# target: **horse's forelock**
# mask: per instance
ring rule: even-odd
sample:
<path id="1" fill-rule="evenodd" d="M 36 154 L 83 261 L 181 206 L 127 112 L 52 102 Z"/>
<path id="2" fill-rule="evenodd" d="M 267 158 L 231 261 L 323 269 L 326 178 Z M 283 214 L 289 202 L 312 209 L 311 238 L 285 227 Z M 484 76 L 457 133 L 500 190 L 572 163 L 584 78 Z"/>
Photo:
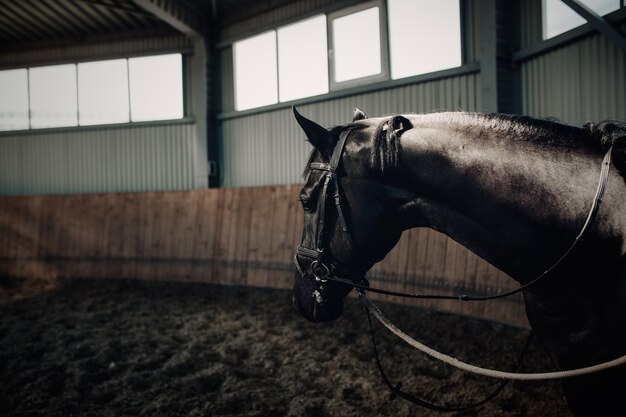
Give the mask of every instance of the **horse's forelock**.
<path id="1" fill-rule="evenodd" d="M 395 130 L 393 127 L 393 116 L 392 118 L 385 120 L 377 126 L 374 135 L 374 142 L 371 157 L 371 163 L 373 168 L 383 173 L 387 172 L 391 169 L 397 167 L 399 159 L 399 154 L 401 150 L 400 143 Z"/>

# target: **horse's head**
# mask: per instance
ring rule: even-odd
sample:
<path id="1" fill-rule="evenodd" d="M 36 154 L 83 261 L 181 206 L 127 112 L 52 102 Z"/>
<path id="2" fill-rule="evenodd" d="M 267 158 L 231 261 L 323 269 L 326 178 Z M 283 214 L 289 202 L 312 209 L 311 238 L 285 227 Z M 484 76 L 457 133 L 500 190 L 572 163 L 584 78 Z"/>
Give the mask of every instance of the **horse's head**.
<path id="1" fill-rule="evenodd" d="M 304 225 L 302 239 L 295 256 L 295 261 L 297 269 L 293 291 L 293 303 L 300 313 L 310 321 L 330 321 L 340 316 L 343 310 L 343 300 L 353 287 L 326 279 L 330 276 L 342 278 L 355 283 L 363 282 L 366 272 L 386 255 L 397 242 L 402 231 L 400 219 L 393 215 L 397 207 L 397 200 L 392 197 L 397 187 L 388 186 L 389 175 L 393 175 L 400 153 L 399 135 L 412 127 L 410 121 L 402 116 L 374 119 L 367 119 L 362 111 L 355 109 L 352 123 L 328 130 L 300 115 L 294 107 L 294 116 L 314 148 L 305 171 L 306 182 L 299 195 L 304 211 Z"/>

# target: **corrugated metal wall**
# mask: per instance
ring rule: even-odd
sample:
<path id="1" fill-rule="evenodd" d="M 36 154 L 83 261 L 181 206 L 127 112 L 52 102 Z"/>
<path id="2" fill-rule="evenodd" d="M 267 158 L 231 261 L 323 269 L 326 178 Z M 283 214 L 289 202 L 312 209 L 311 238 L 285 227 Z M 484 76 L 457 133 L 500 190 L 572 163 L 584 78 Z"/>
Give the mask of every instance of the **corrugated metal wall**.
<path id="1" fill-rule="evenodd" d="M 598 121 L 608 119 L 626 120 L 626 76 L 625 53 L 603 35 L 594 35 L 577 42 L 521 63 L 522 87 L 522 113 L 537 117 L 555 117 L 564 122 L 578 125 L 588 121 Z"/>
<path id="2" fill-rule="evenodd" d="M 14 195 L 167 190 L 190 189 L 194 187 L 196 167 L 195 156 L 197 143 L 195 123 L 182 123 L 108 127 L 49 130 L 0 136 L 0 195 Z"/>
<path id="3" fill-rule="evenodd" d="M 291 109 L 283 109 L 270 112 L 227 120 L 222 123 L 224 183 L 225 187 L 287 184 L 300 182 L 300 176 L 311 148 L 294 119 Z M 351 121 L 352 110 L 355 106 L 361 108 L 369 115 L 376 116 L 395 113 L 420 112 L 429 112 L 435 110 L 461 110 L 474 111 L 481 108 L 479 93 L 480 89 L 480 78 L 478 74 L 466 75 L 338 99 L 300 106 L 298 111 L 324 126 L 331 126 Z"/>
<path id="4" fill-rule="evenodd" d="M 123 125 L 34 130 L 17 132 L 0 132 L 0 195 L 85 193 L 100 192 L 149 191 L 190 189 L 205 186 L 207 180 L 205 127 L 206 108 L 198 105 L 194 99 L 195 95 L 202 94 L 199 100 L 206 100 L 206 90 L 195 86 L 204 86 L 204 71 L 191 71 L 196 59 L 193 42 L 183 34 L 166 33 L 161 35 L 124 38 L 111 37 L 83 44 L 71 44 L 39 49 L 29 49 L 0 56 L 0 68 L 21 67 L 68 62 L 81 62 L 99 59 L 178 52 L 188 53 L 185 57 L 187 93 L 186 113 L 191 116 L 196 115 L 197 121 L 191 118 L 172 122 L 139 123 Z M 204 56 L 198 56 L 200 63 L 204 69 Z"/>
<path id="5" fill-rule="evenodd" d="M 537 117 L 554 117 L 566 123 L 578 125 L 588 121 L 599 121 L 609 119 L 626 120 L 626 53 L 603 35 L 596 32 L 579 38 L 524 61 L 519 64 L 521 88 L 522 113 Z M 542 0 L 520 1 L 521 33 L 521 49 L 532 47 L 542 43 Z M 623 20 L 619 27 L 622 33 L 626 33 L 626 25 Z M 574 30 L 580 32 L 582 27 Z"/>

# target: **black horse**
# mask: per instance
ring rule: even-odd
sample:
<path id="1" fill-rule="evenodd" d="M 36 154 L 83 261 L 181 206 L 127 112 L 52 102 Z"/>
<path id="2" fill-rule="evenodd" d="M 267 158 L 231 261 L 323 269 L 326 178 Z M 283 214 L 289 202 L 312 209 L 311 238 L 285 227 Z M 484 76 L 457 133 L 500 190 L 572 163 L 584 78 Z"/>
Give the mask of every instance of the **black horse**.
<path id="1" fill-rule="evenodd" d="M 612 145 L 614 169 L 609 171 L 605 192 L 597 216 L 571 254 L 546 277 L 523 291 L 528 320 L 557 367 L 564 370 L 593 365 L 626 354 L 626 125 L 616 122 L 588 124 L 582 128 L 520 116 L 460 113 L 409 114 L 369 119 L 356 108 L 353 122 L 327 130 L 294 110 L 296 119 L 314 148 L 305 171 L 306 182 L 299 196 L 305 212 L 302 240 L 297 253 L 293 301 L 300 314 L 314 322 L 334 320 L 343 312 L 343 300 L 353 287 L 339 283 L 319 281 L 329 272 L 361 283 L 366 272 L 389 252 L 398 241 L 403 230 L 427 226 L 444 233 L 523 284 L 546 270 L 570 245 L 580 231 L 594 199 L 603 155 Z M 622 367 L 587 376 L 563 380 L 564 393 L 573 413 L 578 416 L 626 416 L 626 369 Z"/>

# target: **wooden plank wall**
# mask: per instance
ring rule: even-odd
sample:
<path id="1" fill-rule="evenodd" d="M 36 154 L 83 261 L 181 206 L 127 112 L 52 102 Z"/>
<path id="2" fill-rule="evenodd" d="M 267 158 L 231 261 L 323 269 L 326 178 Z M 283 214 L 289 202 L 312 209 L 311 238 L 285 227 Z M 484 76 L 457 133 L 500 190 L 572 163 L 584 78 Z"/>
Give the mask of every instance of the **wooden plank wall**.
<path id="1" fill-rule="evenodd" d="M 303 217 L 298 201 L 299 185 L 201 190 L 172 192 L 88 194 L 56 196 L 34 196 L 0 197 L 0 276 L 59 278 L 65 277 L 128 278 L 193 281 L 281 288 L 291 288 L 294 271 L 292 256 L 301 234 Z M 397 290 L 483 294 L 511 289 L 517 285 L 512 279 L 445 236 L 428 229 L 414 229 L 404 233 L 399 243 L 384 261 L 375 266 L 369 275 L 370 282 L 380 287 Z M 516 297 L 502 301 L 477 302 L 441 301 L 409 301 L 413 304 L 527 327 L 521 297 Z M 405 302 L 387 297 L 377 297 L 388 301 Z"/>

